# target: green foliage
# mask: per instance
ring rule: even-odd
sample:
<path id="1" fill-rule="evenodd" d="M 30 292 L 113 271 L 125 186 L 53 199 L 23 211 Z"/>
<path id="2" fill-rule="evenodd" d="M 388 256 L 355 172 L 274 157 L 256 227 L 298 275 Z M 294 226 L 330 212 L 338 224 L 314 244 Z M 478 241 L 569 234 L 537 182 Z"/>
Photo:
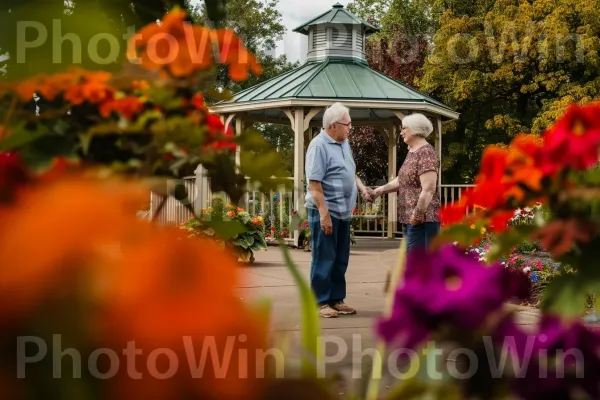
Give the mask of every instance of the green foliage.
<path id="1" fill-rule="evenodd" d="M 245 81 L 237 82 L 230 79 L 225 68 L 217 68 L 215 79 L 215 86 L 223 90 L 223 93 L 230 95 L 261 83 L 290 70 L 298 66 L 298 63 L 290 63 L 285 56 L 273 57 L 266 54 L 266 48 L 275 48 L 277 41 L 281 40 L 285 31 L 285 27 L 282 22 L 282 16 L 278 8 L 278 0 L 270 0 L 265 3 L 255 0 L 249 2 L 244 0 L 228 0 L 226 4 L 226 17 L 221 21 L 221 25 L 235 30 L 246 47 L 254 53 L 260 61 L 263 71 L 260 76 L 251 76 Z M 293 132 L 289 126 L 254 124 L 247 129 L 259 131 L 271 145 L 271 149 L 263 148 L 244 155 L 246 149 L 242 147 L 242 154 L 245 159 L 249 159 L 255 155 L 268 156 L 272 149 L 277 149 L 279 158 L 282 162 L 285 170 L 290 177 L 293 173 Z M 193 13 L 194 20 L 201 24 L 210 24 L 205 4 Z M 211 103 L 217 100 L 214 96 L 207 96 L 207 102 Z"/>

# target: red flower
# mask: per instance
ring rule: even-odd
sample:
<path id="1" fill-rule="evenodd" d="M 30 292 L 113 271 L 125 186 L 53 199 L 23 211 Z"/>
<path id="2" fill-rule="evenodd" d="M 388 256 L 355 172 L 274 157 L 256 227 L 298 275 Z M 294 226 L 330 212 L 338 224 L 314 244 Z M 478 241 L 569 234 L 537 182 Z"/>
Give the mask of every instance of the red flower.
<path id="1" fill-rule="evenodd" d="M 0 201 L 7 197 L 9 197 L 24 184 L 29 180 L 29 177 L 21 158 L 18 153 L 12 152 L 4 152 L 0 154 Z"/>
<path id="2" fill-rule="evenodd" d="M 600 104 L 586 107 L 571 105 L 567 110 L 564 116 L 549 130 L 545 133 L 544 140 L 545 145 L 544 154 L 544 172 L 552 174 L 565 167 L 570 167 L 577 170 L 585 170 L 598 162 L 598 146 L 600 142 Z"/>
<path id="3" fill-rule="evenodd" d="M 491 217 L 491 222 L 490 231 L 495 232 L 500 232 L 505 231 L 508 227 L 508 223 L 514 215 L 514 211 L 510 210 L 509 211 L 495 212 Z"/>
<path id="4" fill-rule="evenodd" d="M 441 209 L 439 215 L 442 225 L 452 225 L 460 222 L 466 217 L 467 213 L 467 208 L 463 201 L 460 202 L 449 204 Z"/>
<path id="5" fill-rule="evenodd" d="M 191 104 L 197 109 L 203 109 L 204 107 L 204 99 L 201 93 L 197 93 L 192 99 Z"/>

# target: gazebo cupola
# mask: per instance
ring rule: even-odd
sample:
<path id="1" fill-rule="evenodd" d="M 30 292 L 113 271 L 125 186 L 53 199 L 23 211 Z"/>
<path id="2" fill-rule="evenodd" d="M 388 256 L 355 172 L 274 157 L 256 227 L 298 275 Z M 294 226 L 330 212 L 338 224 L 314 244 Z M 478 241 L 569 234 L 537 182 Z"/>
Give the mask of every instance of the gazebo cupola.
<path id="1" fill-rule="evenodd" d="M 352 59 L 367 63 L 365 53 L 366 38 L 369 34 L 379 31 L 377 28 L 347 11 L 341 3 L 336 3 L 330 10 L 322 14 L 293 30 L 294 31 L 308 36 L 308 47 L 307 62 L 324 60 L 328 58 L 341 58 Z"/>

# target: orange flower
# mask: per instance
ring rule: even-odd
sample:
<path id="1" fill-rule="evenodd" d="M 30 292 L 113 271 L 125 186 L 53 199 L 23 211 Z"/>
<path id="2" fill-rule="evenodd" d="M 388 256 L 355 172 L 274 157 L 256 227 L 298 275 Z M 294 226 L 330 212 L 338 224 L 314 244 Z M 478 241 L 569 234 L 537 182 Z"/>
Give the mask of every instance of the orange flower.
<path id="1" fill-rule="evenodd" d="M 101 115 L 106 118 L 109 117 L 112 111 L 115 111 L 121 115 L 128 120 L 132 120 L 134 116 L 139 114 L 143 111 L 144 105 L 138 97 L 132 96 L 122 98 L 110 100 L 102 104 L 99 109 Z"/>
<path id="2" fill-rule="evenodd" d="M 96 104 L 112 99 L 114 96 L 114 90 L 108 84 L 111 77 L 109 73 L 102 72 L 90 72 L 82 75 L 78 84 L 66 90 L 64 98 L 68 101 L 75 105 L 79 105 L 85 101 Z"/>
<path id="3" fill-rule="evenodd" d="M 184 21 L 187 15 L 183 10 L 176 8 L 165 15 L 161 24 L 153 23 L 146 26 L 137 34 L 133 36 L 128 46 L 128 55 L 131 60 L 137 58 L 137 49 L 142 50 L 141 63 L 145 69 L 167 71 L 173 76 L 180 77 L 188 76 L 199 70 L 207 69 L 213 64 L 212 49 L 212 37 L 211 32 L 207 27 L 196 26 Z"/>
<path id="4" fill-rule="evenodd" d="M 134 80 L 132 83 L 132 87 L 134 90 L 145 91 L 149 89 L 150 87 L 149 83 L 145 80 Z"/>
<path id="5" fill-rule="evenodd" d="M 66 179 L 62 181 L 31 188 L 20 196 L 19 201 L 5 213 L 0 221 L 0 265 L 5 266 L 0 274 L 0 321 L 6 322 L 5 317 L 20 316 L 31 310 L 55 291 L 62 277 L 71 273 L 81 260 L 95 252 L 98 246 L 117 239 L 133 224 L 140 223 L 135 220 L 136 206 L 147 198 L 147 191 L 131 185 L 100 184 L 85 180 Z"/>
<path id="6" fill-rule="evenodd" d="M 108 395 L 117 399 L 142 398 L 193 398 L 235 399 L 253 397 L 262 389 L 263 380 L 255 378 L 264 359 L 257 350 L 267 351 L 268 321 L 245 306 L 235 291 L 240 271 L 234 258 L 209 240 L 182 238 L 180 230 L 146 223 L 134 217 L 137 207 L 147 200 L 148 192 L 141 187 L 120 181 L 98 181 L 69 177 L 64 180 L 32 188 L 14 208 L 10 208 L 0 219 L 0 265 L 5 266 L 0 273 L 0 325 L 18 332 L 23 321 L 31 330 L 43 324 L 41 334 L 62 329 L 60 318 L 54 318 L 54 311 L 74 319 L 85 335 L 76 339 L 87 348 L 109 348 L 118 354 L 120 367 L 115 377 L 106 382 Z M 130 374 L 131 358 L 123 352 L 131 343 L 135 346 L 134 360 L 141 375 L 139 380 Z M 174 356 L 177 363 L 171 378 L 162 380 L 159 375 L 165 375 Z M 49 318 L 32 322 L 23 319 L 40 314 Z M 224 361 L 222 371 L 218 367 L 219 359 Z M 67 309 L 71 303 L 83 306 Z M 210 354 L 213 346 L 217 360 Z M 202 367 L 202 353 L 207 359 Z"/>
<path id="7" fill-rule="evenodd" d="M 234 31 L 230 29 L 217 29 L 215 32 L 215 39 L 219 53 L 219 62 L 229 65 L 229 75 L 232 80 L 237 81 L 242 81 L 248 79 L 248 69 L 254 74 L 258 75 L 262 73 L 262 69 L 255 56 L 245 49 L 240 39 L 236 36 Z"/>
<path id="8" fill-rule="evenodd" d="M 260 387 L 260 382 L 253 378 L 256 374 L 256 350 L 267 348 L 267 322 L 250 312 L 234 293 L 239 279 L 239 269 L 234 258 L 221 250 L 210 240 L 182 238 L 177 230 L 159 228 L 151 225 L 142 233 L 122 243 L 119 261 L 97 269 L 96 282 L 100 282 L 95 298 L 101 313 L 94 330 L 103 346 L 125 348 L 128 342 L 134 341 L 143 359 L 157 349 L 167 349 L 180 362 L 172 378 L 164 380 L 145 373 L 145 379 L 135 380 L 124 371 L 114 379 L 111 398 L 128 399 L 132 396 L 142 398 L 179 398 L 186 394 L 213 398 L 234 399 L 252 397 Z M 220 373 L 209 355 L 203 374 L 196 373 L 202 354 L 213 341 L 217 358 L 228 363 Z M 247 367 L 247 380 L 239 374 Z M 242 354 L 241 350 L 246 350 L 248 359 Z M 156 369 L 163 372 L 166 367 L 162 366 Z"/>

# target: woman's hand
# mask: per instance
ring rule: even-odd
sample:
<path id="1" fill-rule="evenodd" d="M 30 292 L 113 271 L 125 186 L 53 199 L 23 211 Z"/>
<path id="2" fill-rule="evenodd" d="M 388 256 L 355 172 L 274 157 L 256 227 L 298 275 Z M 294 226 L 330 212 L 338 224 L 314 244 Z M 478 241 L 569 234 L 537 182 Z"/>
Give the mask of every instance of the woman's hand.
<path id="1" fill-rule="evenodd" d="M 383 186 L 378 186 L 380 187 L 375 188 L 373 192 L 375 198 L 380 197 L 384 194 L 383 191 Z"/>
<path id="2" fill-rule="evenodd" d="M 415 208 L 411 216 L 410 221 L 409 220 L 410 225 L 418 225 L 425 222 L 425 210 L 421 210 L 417 208 Z"/>
<path id="3" fill-rule="evenodd" d="M 362 191 L 361 193 L 364 200 L 368 202 L 372 202 L 375 199 L 374 194 L 372 189 L 370 188 L 365 187 Z"/>

